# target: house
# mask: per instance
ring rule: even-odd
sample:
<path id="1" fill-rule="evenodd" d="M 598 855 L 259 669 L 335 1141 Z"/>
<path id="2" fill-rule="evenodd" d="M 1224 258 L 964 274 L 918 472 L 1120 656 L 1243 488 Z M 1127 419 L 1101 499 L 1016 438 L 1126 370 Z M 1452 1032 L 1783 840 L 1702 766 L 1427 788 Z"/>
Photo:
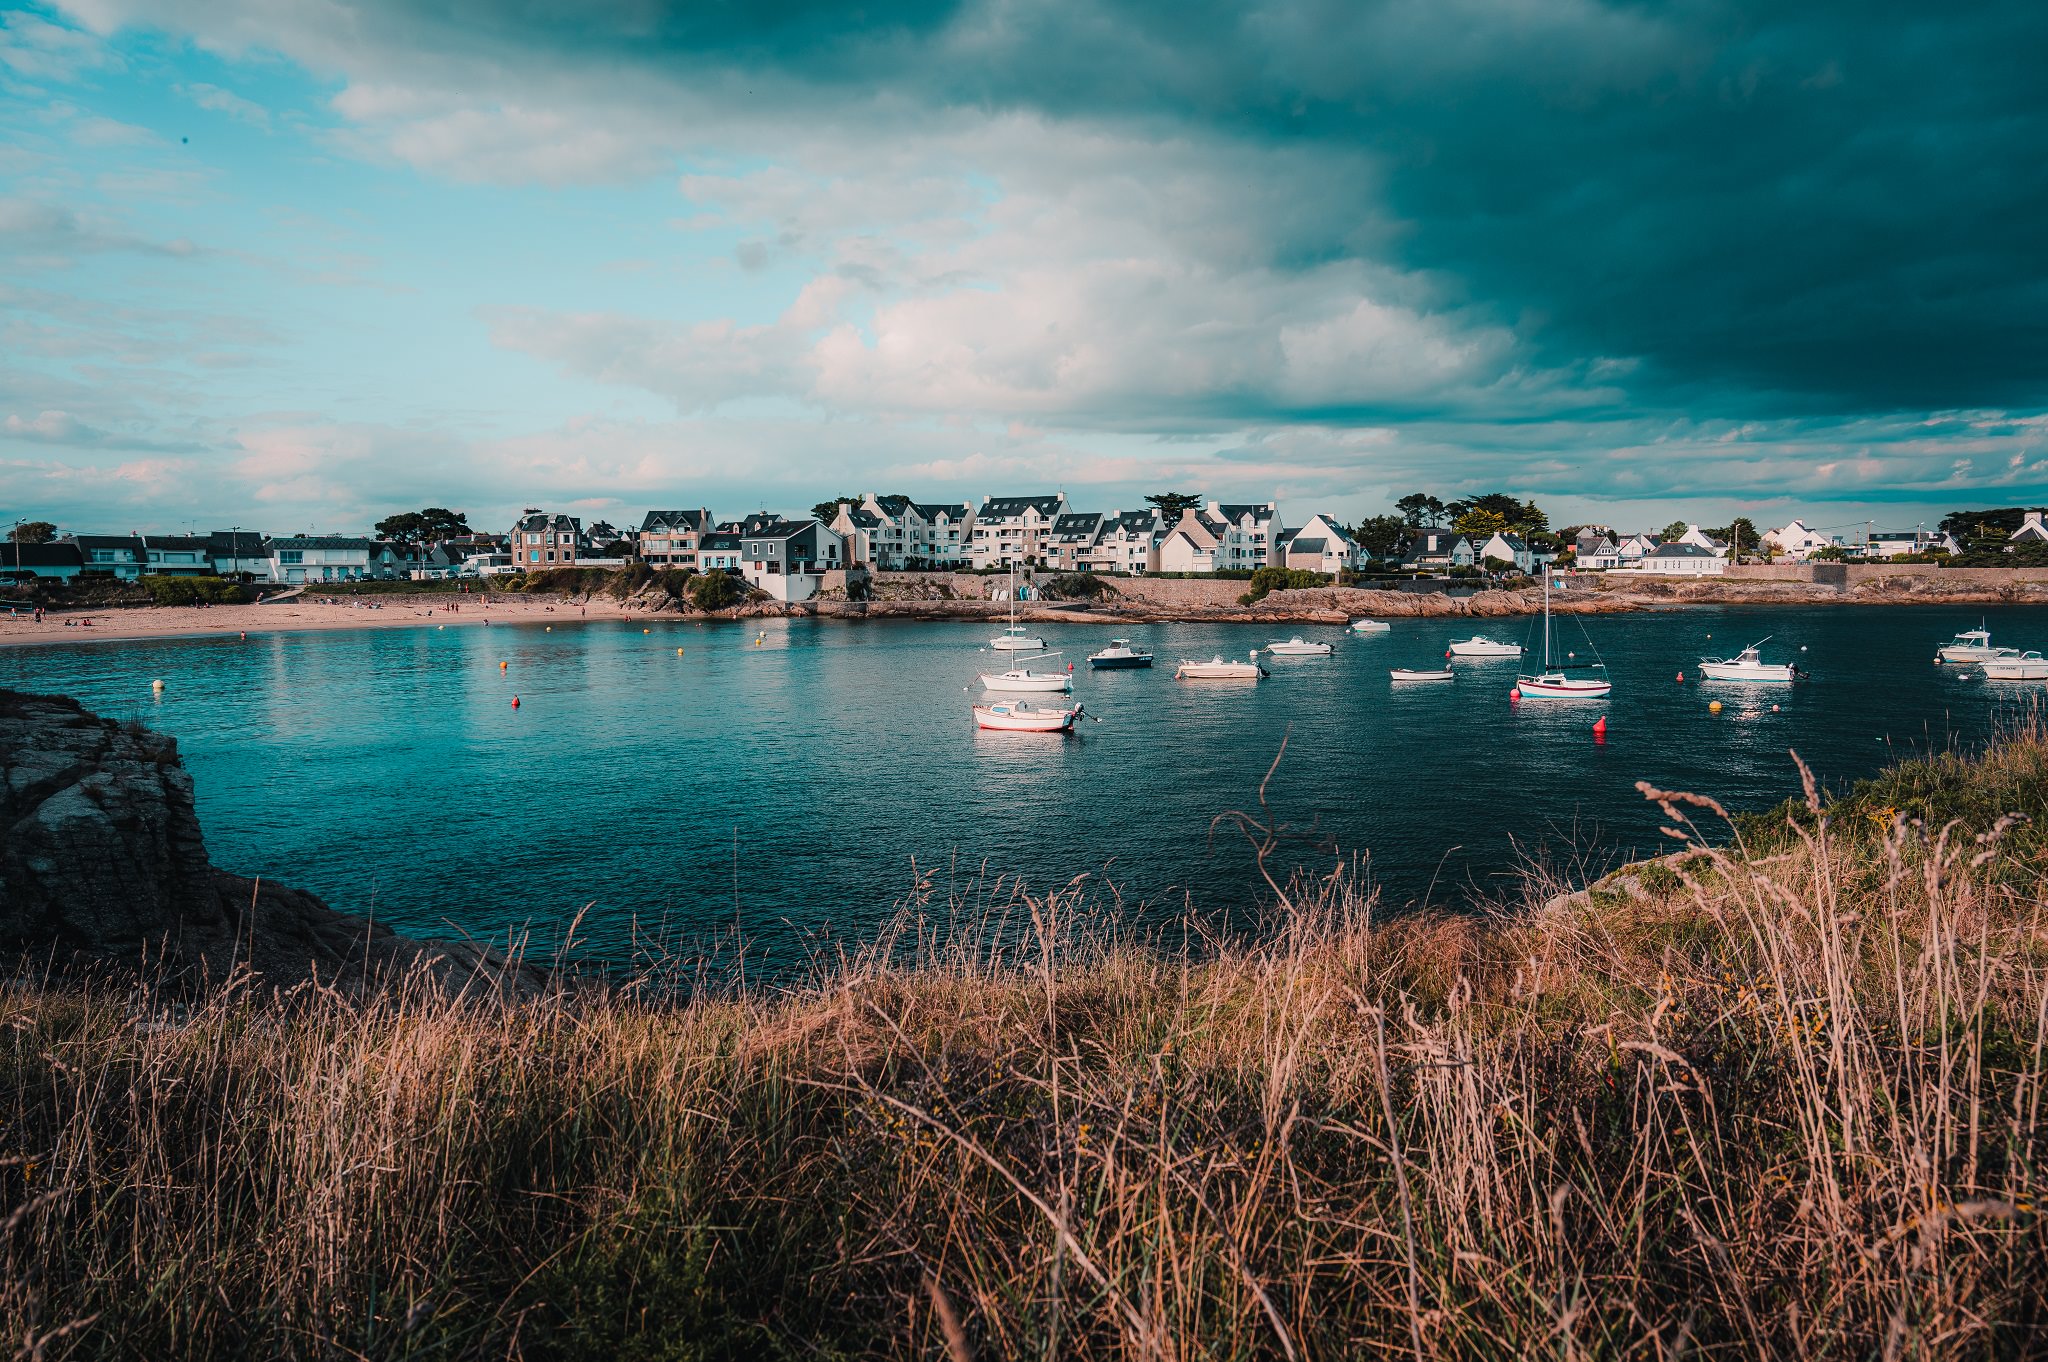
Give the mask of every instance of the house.
<path id="1" fill-rule="evenodd" d="M 1159 571 L 1179 573 L 1202 573 L 1248 569 L 1255 566 L 1251 545 L 1244 526 L 1194 508 L 1188 508 L 1162 538 L 1159 551 Z"/>
<path id="2" fill-rule="evenodd" d="M 1456 567 L 1472 567 L 1476 561 L 1475 551 L 1468 537 L 1455 531 L 1431 528 L 1415 531 L 1402 558 L 1402 567 L 1414 571 L 1441 571 Z"/>
<path id="3" fill-rule="evenodd" d="M 884 562 L 880 556 L 882 517 L 862 504 L 841 502 L 829 527 L 845 541 L 849 562 L 886 570 L 900 570 L 900 555 L 894 556 L 892 561 Z"/>
<path id="4" fill-rule="evenodd" d="M 851 560 L 889 572 L 959 564 L 964 533 L 973 516 L 971 508 L 958 504 L 919 504 L 902 495 L 879 495 L 864 492 L 856 503 L 843 503 L 829 527 L 846 539 Z"/>
<path id="5" fill-rule="evenodd" d="M 714 529 L 700 538 L 698 571 L 707 573 L 715 571 L 741 572 L 743 559 L 742 536 L 737 533 Z"/>
<path id="6" fill-rule="evenodd" d="M 1277 503 L 1251 504 L 1223 504 L 1212 501 L 1207 507 L 1211 518 L 1225 523 L 1237 530 L 1249 554 L 1247 561 L 1233 561 L 1227 566 L 1256 568 L 1280 560 L 1273 550 L 1283 535 L 1282 523 L 1277 511 Z"/>
<path id="7" fill-rule="evenodd" d="M 1911 554 L 1942 552 L 1953 555 L 1962 552 L 1959 542 L 1951 535 L 1938 532 L 1932 534 L 1917 528 L 1911 531 L 1878 531 L 1871 533 L 1863 546 L 1863 557 L 1868 558 L 1895 558 Z"/>
<path id="8" fill-rule="evenodd" d="M 1091 564 L 1093 549 L 1106 528 L 1108 517 L 1099 512 L 1068 512 L 1056 520 L 1046 542 L 1046 561 L 1049 566 L 1065 572 L 1078 571 Z"/>
<path id="9" fill-rule="evenodd" d="M 1727 554 L 1729 545 L 1708 535 L 1698 524 L 1688 524 L 1684 533 L 1678 536 L 1673 542 L 1690 544 L 1716 553 Z"/>
<path id="10" fill-rule="evenodd" d="M 124 580 L 132 580 L 140 576 L 146 563 L 146 552 L 139 536 L 116 536 L 74 535 L 61 542 L 72 542 L 81 552 L 84 573 L 103 576 L 109 575 Z"/>
<path id="11" fill-rule="evenodd" d="M 1048 537 L 1055 522 L 1069 510 L 1063 491 L 1052 494 L 1018 497 L 986 497 L 975 511 L 968 556 L 975 569 L 1000 568 L 1043 561 Z"/>
<path id="12" fill-rule="evenodd" d="M 1535 557 L 1529 545 L 1518 536 L 1504 531 L 1497 531 L 1475 550 L 1476 560 L 1482 564 L 1489 558 L 1511 563 L 1519 570 L 1525 573 L 1532 572 L 1536 565 Z"/>
<path id="13" fill-rule="evenodd" d="M 0 578 L 58 580 L 76 579 L 84 569 L 85 560 L 78 544 L 69 539 L 46 544 L 25 544 L 13 541 L 0 543 Z"/>
<path id="14" fill-rule="evenodd" d="M 528 509 L 510 531 L 511 547 L 514 564 L 525 569 L 572 565 L 579 560 L 582 535 L 580 518 Z"/>
<path id="15" fill-rule="evenodd" d="M 236 530 L 214 531 L 206 537 L 206 553 L 212 573 L 217 576 L 246 580 L 267 580 L 271 566 L 271 560 L 261 532 Z"/>
<path id="16" fill-rule="evenodd" d="M 918 558 L 927 566 L 935 568 L 958 568 L 968 561 L 968 546 L 976 515 L 974 507 L 966 503 L 915 503 L 911 508 L 918 523 Z"/>
<path id="17" fill-rule="evenodd" d="M 1618 541 L 1616 550 L 1617 566 L 1625 569 L 1637 567 L 1647 554 L 1654 551 L 1662 543 L 1657 536 L 1645 533 L 1639 533 L 1623 537 Z"/>
<path id="18" fill-rule="evenodd" d="M 294 584 L 366 580 L 379 575 L 377 564 L 381 561 L 385 547 L 367 538 L 309 535 L 274 538 L 266 542 L 269 555 L 268 577 L 271 581 Z"/>
<path id="19" fill-rule="evenodd" d="M 141 539 L 145 556 L 143 571 L 150 575 L 183 576 L 213 576 L 207 538 L 190 536 L 142 535 Z"/>
<path id="20" fill-rule="evenodd" d="M 1697 576 L 1724 574 L 1729 563 L 1725 555 L 1676 539 L 1670 542 L 1661 544 L 1641 557 L 1634 570 L 1647 574 Z"/>
<path id="21" fill-rule="evenodd" d="M 1618 545 L 1607 533 L 1590 531 L 1579 534 L 1575 542 L 1574 553 L 1576 565 L 1583 570 L 1605 570 L 1619 565 Z"/>
<path id="22" fill-rule="evenodd" d="M 713 529 L 713 520 L 707 508 L 693 510 L 648 511 L 645 515 L 637 536 L 637 552 L 642 561 L 653 567 L 697 568 L 702 536 Z"/>
<path id="23" fill-rule="evenodd" d="M 1761 537 L 1764 545 L 1796 561 L 1803 560 L 1816 551 L 1833 546 L 1839 541 L 1813 531 L 1804 525 L 1803 520 L 1795 518 L 1782 528 L 1763 532 Z"/>
<path id="24" fill-rule="evenodd" d="M 843 571 L 849 567 L 845 538 L 815 518 L 798 521 L 778 521 L 759 525 L 742 536 L 741 568 L 748 582 L 777 600 L 792 603 L 810 599 L 819 591 L 825 573 Z"/>
<path id="25" fill-rule="evenodd" d="M 1357 568 L 1365 555 L 1346 530 L 1334 519 L 1321 512 L 1311 516 L 1302 527 L 1290 533 L 1283 532 L 1273 548 L 1278 555 L 1277 561 L 1289 568 L 1333 575 Z"/>
<path id="26" fill-rule="evenodd" d="M 1159 548 L 1165 532 L 1157 510 L 1125 512 L 1113 510 L 1104 517 L 1101 532 L 1083 562 L 1093 571 L 1141 575 L 1160 571 Z"/>
<path id="27" fill-rule="evenodd" d="M 2029 544 L 2048 544 L 2048 523 L 2044 523 L 2044 511 L 2037 509 L 2025 511 L 2022 525 L 2013 532 L 2008 541 L 2008 545 Z"/>

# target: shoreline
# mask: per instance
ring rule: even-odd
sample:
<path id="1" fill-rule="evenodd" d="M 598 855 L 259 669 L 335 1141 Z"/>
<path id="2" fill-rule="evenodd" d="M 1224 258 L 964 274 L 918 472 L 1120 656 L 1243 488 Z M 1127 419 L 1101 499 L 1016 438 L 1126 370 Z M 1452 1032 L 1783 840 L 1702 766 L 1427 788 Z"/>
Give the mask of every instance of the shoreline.
<path id="1" fill-rule="evenodd" d="M 715 613 L 676 609 L 665 597 L 551 596 L 457 596 L 425 592 L 265 604 L 83 608 L 52 614 L 40 623 L 21 616 L 0 616 L 0 647 L 127 642 L 376 628 L 483 627 L 489 624 L 600 620 L 744 621 L 771 618 L 991 623 L 1009 618 L 1009 603 L 989 600 L 933 599 L 819 600 L 792 605 L 761 601 Z M 1222 623 L 1339 626 L 1364 615 L 1391 620 L 1524 617 L 1541 610 L 1540 592 L 1483 591 L 1464 596 L 1351 588 L 1275 592 L 1257 604 L 1148 600 L 1133 595 L 1101 602 L 1025 603 L 1016 612 L 1020 623 L 1114 627 L 1164 623 Z M 2048 583 L 1932 590 L 1926 579 L 1836 587 L 1794 582 L 1732 582 L 1724 579 L 1629 585 L 1626 589 L 1577 586 L 1552 595 L 1556 614 L 1641 613 L 1716 606 L 1892 605 L 1906 607 L 2048 605 Z M 90 627 L 64 622 L 90 618 Z"/>

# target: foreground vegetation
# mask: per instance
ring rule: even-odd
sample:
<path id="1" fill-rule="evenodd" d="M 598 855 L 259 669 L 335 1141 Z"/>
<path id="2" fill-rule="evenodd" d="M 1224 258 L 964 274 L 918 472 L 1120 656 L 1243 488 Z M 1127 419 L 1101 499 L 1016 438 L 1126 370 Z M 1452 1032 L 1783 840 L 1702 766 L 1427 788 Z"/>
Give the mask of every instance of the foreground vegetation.
<path id="1" fill-rule="evenodd" d="M 894 935 L 779 989 L 696 986 L 676 1002 L 672 977 L 512 1006 L 403 987 L 363 1004 L 324 990 L 271 999 L 240 983 L 183 1012 L 117 985 L 20 981 L 0 998 L 0 1339 L 32 1356 L 621 1357 L 1899 1357 L 2018 1356 L 2048 1321 L 2048 1238 L 2041 1213 L 2048 977 L 2048 825 L 2014 818 L 2048 813 L 2048 737 L 2036 729 L 1981 755 L 1908 764 L 1828 805 L 1818 794 L 1730 831 L 1707 800 L 1651 790 L 1683 837 L 1669 858 L 1495 918 L 1379 918 L 1350 872 L 1271 886 L 1273 923 L 1254 940 L 1178 923 L 1171 940 L 1120 937 L 1089 909 L 1086 883 L 989 907 L 914 900 Z"/>

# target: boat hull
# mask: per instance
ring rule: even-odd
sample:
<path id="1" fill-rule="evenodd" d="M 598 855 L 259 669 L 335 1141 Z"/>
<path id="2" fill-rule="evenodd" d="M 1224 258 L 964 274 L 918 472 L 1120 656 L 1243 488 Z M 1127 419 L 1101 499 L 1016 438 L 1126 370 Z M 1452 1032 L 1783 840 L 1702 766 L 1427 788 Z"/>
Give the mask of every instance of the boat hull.
<path id="1" fill-rule="evenodd" d="M 1005 635 L 991 640 L 989 646 L 995 651 L 1024 651 L 1039 652 L 1045 650 L 1046 644 L 1042 638 L 1027 638 Z"/>
<path id="2" fill-rule="evenodd" d="M 1938 655 L 1943 662 L 1967 664 L 1978 663 L 2012 655 L 2016 650 L 2003 647 L 1945 646 L 1939 650 Z"/>
<path id="3" fill-rule="evenodd" d="M 985 730 L 1011 732 L 1071 732 L 1082 711 L 1078 705 L 1068 710 L 1017 709 L 1006 704 L 972 707 L 977 727 Z"/>
<path id="4" fill-rule="evenodd" d="M 1269 645 L 1266 651 L 1272 656 L 1287 657 L 1330 656 L 1334 650 L 1332 645 L 1326 643 L 1293 645 L 1289 644 Z"/>
<path id="5" fill-rule="evenodd" d="M 1264 669 L 1250 663 L 1192 663 L 1184 662 L 1176 669 L 1176 679 L 1243 680 L 1256 680 L 1266 675 Z"/>
<path id="6" fill-rule="evenodd" d="M 980 678 L 985 690 L 997 692 L 1042 693 L 1070 692 L 1072 688 L 1071 676 L 1064 674 L 1027 674 L 1018 676 L 982 674 Z"/>
<path id="7" fill-rule="evenodd" d="M 1769 684 L 1788 684 L 1796 680 L 1796 669 L 1788 664 L 1768 664 L 1748 667 L 1727 663 L 1714 663 L 1702 661 L 1700 668 L 1704 680 Z"/>
<path id="8" fill-rule="evenodd" d="M 1519 645 L 1491 643 L 1476 643 L 1468 641 L 1451 643 L 1448 648 L 1449 655 L 1461 657 L 1500 658 L 1521 657 L 1523 650 Z"/>
<path id="9" fill-rule="evenodd" d="M 1353 632 L 1362 634 L 1373 633 L 1383 633 L 1391 631 L 1391 625 L 1386 622 L 1366 619 L 1351 622 L 1350 628 Z"/>
<path id="10" fill-rule="evenodd" d="M 1455 679 L 1453 672 L 1447 669 L 1429 671 L 1406 669 L 1392 669 L 1390 673 L 1391 679 L 1396 682 L 1435 681 L 1450 681 Z"/>
<path id="11" fill-rule="evenodd" d="M 1154 660 L 1149 653 L 1127 657 L 1089 657 L 1089 663 L 1092 668 L 1102 670 L 1150 668 Z"/>
<path id="12" fill-rule="evenodd" d="M 1986 680 L 2022 680 L 2027 681 L 2048 680 L 2048 660 L 2036 659 L 1999 659 L 1985 661 L 1980 668 Z"/>

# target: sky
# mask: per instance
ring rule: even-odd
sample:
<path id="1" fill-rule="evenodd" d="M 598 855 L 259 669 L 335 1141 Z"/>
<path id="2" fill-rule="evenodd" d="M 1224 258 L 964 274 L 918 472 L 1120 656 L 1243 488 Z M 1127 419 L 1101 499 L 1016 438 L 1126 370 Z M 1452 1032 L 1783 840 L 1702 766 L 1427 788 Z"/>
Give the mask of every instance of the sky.
<path id="1" fill-rule="evenodd" d="M 356 530 L 396 511 L 445 504 L 494 529 L 526 505 L 635 525 L 644 509 L 707 505 L 723 517 L 872 490 L 939 500 L 1063 490 L 1079 509 L 1126 508 L 1167 489 L 1357 519 L 1419 489 L 1446 498 L 1498 489 L 1541 502 L 1557 524 L 1778 523 L 1902 529 L 1964 507 L 2048 502 L 2048 11 L 2035 0 L 1959 4 L 1372 0 L 1122 3 L 1111 0 L 753 0 L 75 0 L 0 11 L 0 522 L 44 518 L 74 530 Z"/>

